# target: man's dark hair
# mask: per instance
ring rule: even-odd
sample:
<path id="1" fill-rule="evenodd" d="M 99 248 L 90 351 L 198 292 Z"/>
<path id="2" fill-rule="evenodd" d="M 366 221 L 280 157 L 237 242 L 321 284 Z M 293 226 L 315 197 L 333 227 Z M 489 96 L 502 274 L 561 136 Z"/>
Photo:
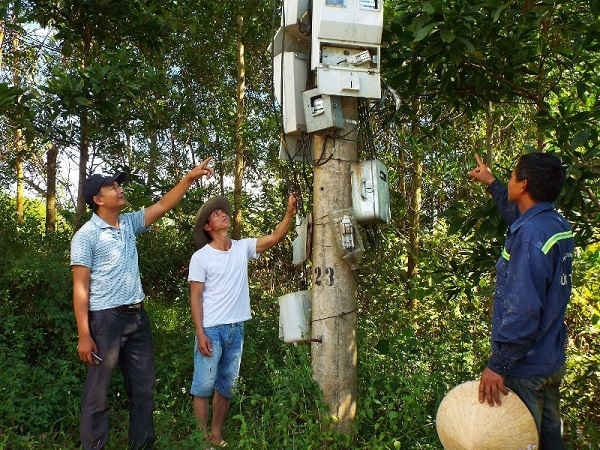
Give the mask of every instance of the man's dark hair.
<path id="1" fill-rule="evenodd" d="M 546 153 L 537 152 L 528 154 L 521 156 L 515 168 L 516 179 L 520 181 L 527 178 L 527 191 L 535 201 L 542 202 L 554 202 L 558 196 L 562 188 L 565 178 L 565 171 L 560 160 L 556 157 Z"/>

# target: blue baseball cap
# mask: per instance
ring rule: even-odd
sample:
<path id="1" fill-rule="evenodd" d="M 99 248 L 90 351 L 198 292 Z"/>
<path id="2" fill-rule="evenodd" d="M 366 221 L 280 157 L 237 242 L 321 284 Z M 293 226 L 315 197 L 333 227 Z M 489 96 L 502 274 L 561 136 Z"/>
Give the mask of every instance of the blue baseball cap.
<path id="1" fill-rule="evenodd" d="M 86 179 L 83 189 L 84 200 L 90 209 L 94 209 L 94 202 L 93 197 L 98 194 L 98 193 L 102 187 L 111 185 L 115 182 L 122 183 L 127 179 L 126 173 L 122 172 L 113 176 L 109 176 L 98 174 L 94 174 Z"/>

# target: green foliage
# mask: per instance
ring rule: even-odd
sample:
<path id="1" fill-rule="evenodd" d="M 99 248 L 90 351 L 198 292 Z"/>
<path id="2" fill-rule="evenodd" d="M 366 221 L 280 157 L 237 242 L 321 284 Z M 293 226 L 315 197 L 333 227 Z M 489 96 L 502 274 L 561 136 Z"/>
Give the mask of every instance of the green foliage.
<path id="1" fill-rule="evenodd" d="M 178 229 L 172 226 L 165 226 L 164 222 L 168 219 L 163 219 L 160 224 L 155 224 L 150 231 L 137 238 L 140 257 L 140 268 L 145 293 L 152 297 L 156 296 L 175 297 L 185 288 L 187 293 L 187 275 L 189 259 L 195 249 L 191 237 L 191 227 L 182 226 Z"/>
<path id="2" fill-rule="evenodd" d="M 2 399 L 0 405 L 1 429 L 21 435 L 30 435 L 32 443 L 58 436 L 78 417 L 79 366 L 75 364 L 73 316 L 71 311 L 69 270 L 65 242 L 60 233 L 53 236 L 44 236 L 41 231 L 42 223 L 35 213 L 35 204 L 28 203 L 26 210 L 28 220 L 18 227 L 11 213 L 14 204 L 3 194 L 0 198 L 0 233 L 5 239 L 0 240 L 0 251 L 4 256 L 0 265 L 0 315 L 3 319 L 0 323 L 0 361 L 3 383 L 0 388 Z"/>
<path id="3" fill-rule="evenodd" d="M 577 437 L 577 442 L 581 442 L 581 448 L 600 442 L 600 414 L 596 405 L 596 395 L 600 386 L 600 302 L 598 296 L 600 289 L 600 245 L 594 244 L 580 252 L 575 260 L 574 277 L 575 288 L 568 308 L 567 321 L 570 333 L 569 338 L 567 372 L 563 392 L 564 400 L 563 404 L 568 426 L 569 433 Z"/>
<path id="4" fill-rule="evenodd" d="M 251 362 L 243 368 L 249 374 L 265 374 L 265 377 L 249 376 L 243 379 L 244 385 L 240 398 L 232 417 L 234 426 L 240 428 L 240 435 L 236 443 L 237 448 L 244 449 L 288 448 L 290 449 L 327 448 L 336 443 L 348 442 L 348 438 L 327 430 L 328 424 L 325 406 L 321 403 L 319 390 L 311 377 L 309 353 L 306 346 L 286 348 L 276 359 L 271 356 L 269 351 L 261 350 L 261 355 L 246 354 L 246 361 Z M 251 380 L 252 386 L 247 382 Z"/>

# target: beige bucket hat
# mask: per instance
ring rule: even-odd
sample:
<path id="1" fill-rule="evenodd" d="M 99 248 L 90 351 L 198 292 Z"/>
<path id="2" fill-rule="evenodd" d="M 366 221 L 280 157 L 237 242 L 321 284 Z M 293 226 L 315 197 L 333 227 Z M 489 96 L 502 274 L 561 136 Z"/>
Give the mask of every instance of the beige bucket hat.
<path id="1" fill-rule="evenodd" d="M 533 417 L 526 406 L 518 396 L 512 391 L 506 396 L 501 397 L 502 405 L 490 407 L 487 403 L 479 403 L 478 396 L 479 381 L 467 381 L 450 390 L 443 399 L 438 408 L 436 419 L 436 427 L 438 435 L 443 446 L 447 450 L 538 450 L 538 433 Z"/>
<path id="2" fill-rule="evenodd" d="M 195 225 L 193 233 L 193 238 L 197 248 L 199 249 L 211 241 L 211 238 L 204 229 L 204 227 L 207 222 L 210 215 L 213 211 L 221 209 L 231 216 L 231 209 L 229 201 L 226 197 L 213 197 L 206 202 L 198 211 L 195 220 Z"/>

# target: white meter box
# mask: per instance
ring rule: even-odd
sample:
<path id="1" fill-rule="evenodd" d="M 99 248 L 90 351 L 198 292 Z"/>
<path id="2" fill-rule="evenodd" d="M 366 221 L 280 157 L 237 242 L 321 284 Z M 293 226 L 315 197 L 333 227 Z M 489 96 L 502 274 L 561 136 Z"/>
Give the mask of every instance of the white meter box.
<path id="1" fill-rule="evenodd" d="M 281 296 L 278 301 L 280 307 L 279 324 L 279 337 L 286 343 L 292 343 L 306 341 L 310 339 L 311 333 L 311 296 L 310 291 L 306 290 L 292 293 Z"/>
<path id="2" fill-rule="evenodd" d="M 380 61 L 380 46 L 383 27 L 383 4 L 381 0 L 314 0 L 311 45 L 311 69 L 316 71 L 317 86 L 323 94 L 377 99 L 381 98 Z"/>
<path id="3" fill-rule="evenodd" d="M 351 168 L 352 202 L 354 216 L 359 223 L 366 223 L 389 222 L 391 218 L 388 178 L 388 173 L 384 164 L 378 160 L 369 160 L 357 163 L 353 163 Z"/>
<path id="4" fill-rule="evenodd" d="M 351 43 L 359 43 L 380 45 L 383 27 L 383 0 L 313 0 L 313 11 L 312 32 L 313 38 L 328 41 L 343 41 Z"/>
<path id="5" fill-rule="evenodd" d="M 305 125 L 302 92 L 306 89 L 308 66 L 308 56 L 304 54 L 295 52 L 284 52 L 276 55 L 273 59 L 274 95 L 276 99 L 281 106 L 283 115 L 283 125 L 284 133 L 297 133 L 305 130 Z"/>
<path id="6" fill-rule="evenodd" d="M 306 126 L 306 130 L 308 133 L 335 128 L 343 128 L 345 124 L 342 110 L 341 99 L 336 96 L 332 96 L 321 93 L 319 89 L 313 89 L 303 92 L 304 110 L 304 114 Z"/>
<path id="7" fill-rule="evenodd" d="M 380 74 L 377 72 L 371 72 L 347 70 L 333 69 L 329 67 L 321 67 L 316 70 L 317 76 L 317 87 L 323 94 L 377 99 L 381 98 L 381 87 Z"/>
<path id="8" fill-rule="evenodd" d="M 320 63 L 316 70 L 317 85 L 323 94 L 377 99 L 381 97 L 381 84 L 379 71 L 380 51 L 379 47 L 343 47 L 331 44 L 322 44 L 320 48 Z"/>

